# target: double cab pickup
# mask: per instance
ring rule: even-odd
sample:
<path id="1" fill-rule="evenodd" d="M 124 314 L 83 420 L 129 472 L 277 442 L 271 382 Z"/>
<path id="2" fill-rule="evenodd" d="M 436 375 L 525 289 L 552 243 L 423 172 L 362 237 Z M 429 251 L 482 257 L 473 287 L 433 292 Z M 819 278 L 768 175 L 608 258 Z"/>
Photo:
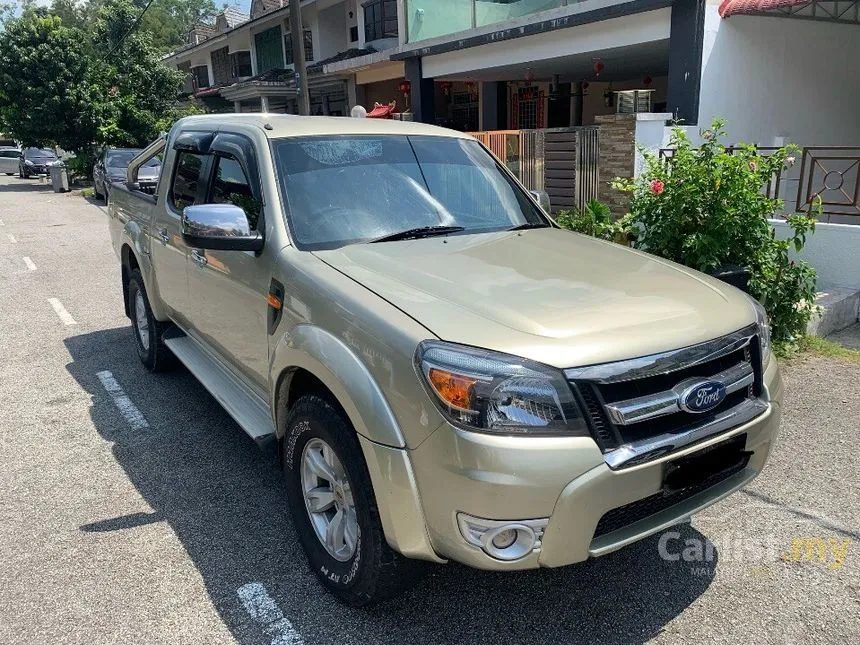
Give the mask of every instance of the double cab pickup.
<path id="1" fill-rule="evenodd" d="M 126 182 L 114 184 L 108 209 L 111 235 L 122 266 L 122 290 L 138 356 L 152 373 L 183 362 L 254 441 L 277 444 L 292 518 L 312 569 L 335 595 L 350 605 L 365 605 L 389 596 L 416 580 L 429 563 L 459 562 L 482 569 L 502 571 L 564 566 L 603 555 L 671 526 L 744 486 L 762 470 L 778 433 L 782 387 L 763 308 L 747 295 L 722 281 L 635 250 L 560 229 L 533 195 L 476 140 L 466 134 L 415 123 L 365 119 L 243 114 L 184 118 L 131 162 Z M 138 174 L 156 156 L 163 162 L 156 186 L 138 184 Z"/>

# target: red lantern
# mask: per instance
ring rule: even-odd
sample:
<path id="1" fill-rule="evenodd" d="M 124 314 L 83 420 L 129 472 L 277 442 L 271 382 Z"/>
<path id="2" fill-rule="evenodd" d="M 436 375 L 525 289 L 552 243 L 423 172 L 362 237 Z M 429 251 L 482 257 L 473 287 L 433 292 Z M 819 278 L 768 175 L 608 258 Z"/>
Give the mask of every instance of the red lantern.
<path id="1" fill-rule="evenodd" d="M 595 63 L 594 64 L 594 69 L 596 77 L 598 78 L 605 68 L 605 66 L 601 59 L 597 59 Z"/>
<path id="2" fill-rule="evenodd" d="M 643 80 L 643 82 L 646 88 L 651 86 L 651 85 L 653 81 L 652 77 L 650 75 L 646 75 Z"/>
<path id="3" fill-rule="evenodd" d="M 449 81 L 443 81 L 439 83 L 442 91 L 445 96 L 449 96 L 452 88 L 453 87 L 453 83 Z"/>
<path id="4" fill-rule="evenodd" d="M 411 92 L 411 81 L 405 80 L 399 84 L 399 88 L 400 92 L 405 96 L 403 97 L 408 97 Z"/>

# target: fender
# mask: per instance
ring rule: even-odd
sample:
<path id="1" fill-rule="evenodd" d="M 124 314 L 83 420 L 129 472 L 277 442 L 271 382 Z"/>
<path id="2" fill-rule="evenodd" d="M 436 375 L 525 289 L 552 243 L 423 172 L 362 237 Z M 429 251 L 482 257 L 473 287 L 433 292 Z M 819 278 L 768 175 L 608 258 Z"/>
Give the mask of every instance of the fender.
<path id="1" fill-rule="evenodd" d="M 170 319 L 161 299 L 157 284 L 153 274 L 153 267 L 150 256 L 143 247 L 142 238 L 146 234 L 140 222 L 132 218 L 126 223 L 122 232 L 120 249 L 127 245 L 130 249 L 130 253 L 134 255 L 140 269 L 146 291 L 154 317 L 160 321 L 166 321 Z"/>
<path id="2" fill-rule="evenodd" d="M 406 448 L 406 443 L 398 423 L 387 400 L 372 375 L 364 364 L 345 343 L 329 332 L 310 324 L 300 324 L 282 337 L 272 352 L 269 375 L 271 404 L 272 411 L 277 410 L 277 397 L 281 377 L 292 368 L 305 369 L 323 382 L 335 396 L 345 411 L 358 434 L 373 442 L 396 448 Z M 276 427 L 278 437 L 282 437 L 283 429 Z"/>

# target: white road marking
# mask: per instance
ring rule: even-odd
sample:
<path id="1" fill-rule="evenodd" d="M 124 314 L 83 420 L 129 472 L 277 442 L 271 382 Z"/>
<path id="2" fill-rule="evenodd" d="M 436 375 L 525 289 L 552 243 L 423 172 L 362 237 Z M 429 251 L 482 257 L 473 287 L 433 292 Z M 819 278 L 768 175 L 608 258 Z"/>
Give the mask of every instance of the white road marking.
<path id="1" fill-rule="evenodd" d="M 245 584 L 237 590 L 237 594 L 243 606 L 254 621 L 261 625 L 265 633 L 272 638 L 271 645 L 304 645 L 303 639 L 267 592 L 264 586 L 258 582 Z"/>
<path id="2" fill-rule="evenodd" d="M 64 324 L 69 325 L 74 325 L 78 323 L 75 320 L 62 304 L 57 298 L 49 298 L 48 301 Z"/>
<path id="3" fill-rule="evenodd" d="M 126 394 L 109 370 L 101 371 L 96 374 L 107 392 L 110 394 L 115 405 L 132 429 L 137 430 L 149 428 L 149 424 L 143 415 Z"/>
<path id="4" fill-rule="evenodd" d="M 17 243 L 17 241 L 16 237 L 12 234 L 8 234 L 8 236 L 10 243 Z"/>
<path id="5" fill-rule="evenodd" d="M 26 256 L 22 258 L 24 263 L 27 267 L 29 271 L 35 271 L 37 268 L 35 264 L 31 259 L 31 258 Z"/>

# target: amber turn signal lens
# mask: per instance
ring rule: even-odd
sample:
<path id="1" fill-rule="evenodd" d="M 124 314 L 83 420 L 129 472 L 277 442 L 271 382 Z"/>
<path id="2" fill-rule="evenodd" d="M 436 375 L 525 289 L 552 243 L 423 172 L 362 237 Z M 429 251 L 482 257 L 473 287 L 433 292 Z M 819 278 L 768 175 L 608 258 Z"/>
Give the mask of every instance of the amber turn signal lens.
<path id="1" fill-rule="evenodd" d="M 270 307 L 276 310 L 280 310 L 282 306 L 282 302 L 280 298 L 278 298 L 274 293 L 269 293 L 267 297 L 267 302 Z"/>
<path id="2" fill-rule="evenodd" d="M 439 396 L 447 403 L 453 407 L 465 410 L 472 410 L 472 387 L 477 383 L 477 379 L 462 376 L 436 368 L 429 368 L 429 380 Z"/>

